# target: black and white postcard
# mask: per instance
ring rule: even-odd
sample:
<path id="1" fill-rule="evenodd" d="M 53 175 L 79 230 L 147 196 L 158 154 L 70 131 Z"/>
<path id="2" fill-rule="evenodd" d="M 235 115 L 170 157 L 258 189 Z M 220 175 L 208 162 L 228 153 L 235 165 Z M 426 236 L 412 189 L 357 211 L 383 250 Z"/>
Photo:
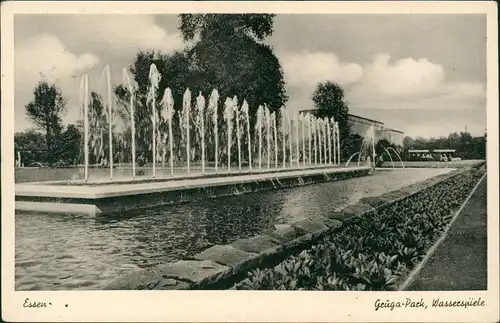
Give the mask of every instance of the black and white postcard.
<path id="1" fill-rule="evenodd" d="M 495 322 L 499 320 L 498 119 L 498 46 L 497 7 L 495 2 L 201 2 L 35 2 L 2 2 L 2 318 L 6 321 L 62 322 L 67 321 L 218 321 Z"/>

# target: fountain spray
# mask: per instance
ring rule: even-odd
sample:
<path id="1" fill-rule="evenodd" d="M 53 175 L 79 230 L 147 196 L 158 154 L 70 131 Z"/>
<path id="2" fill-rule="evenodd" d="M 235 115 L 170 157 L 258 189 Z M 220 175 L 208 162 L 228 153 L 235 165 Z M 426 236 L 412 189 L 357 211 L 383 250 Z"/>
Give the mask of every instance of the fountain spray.
<path id="1" fill-rule="evenodd" d="M 135 117 L 134 106 L 133 89 L 130 78 L 129 76 L 126 68 L 123 68 L 122 77 L 124 81 L 128 86 L 128 87 L 130 94 L 130 100 L 129 104 L 130 108 L 131 124 L 131 141 L 132 165 L 133 178 L 135 178 L 136 174 L 135 165 Z"/>
<path id="2" fill-rule="evenodd" d="M 340 141 L 339 126 L 338 122 L 339 121 L 335 122 L 336 135 L 337 145 L 337 154 L 338 164 L 339 166 L 341 161 L 340 146 Z"/>
<path id="3" fill-rule="evenodd" d="M 374 166 L 375 164 L 375 160 L 376 156 L 375 151 L 375 133 L 373 125 L 371 126 L 372 138 L 372 162 Z"/>
<path id="4" fill-rule="evenodd" d="M 108 104 L 109 126 L 109 178 L 113 180 L 113 105 L 111 97 L 111 90 L 112 92 L 111 83 L 111 69 L 108 64 L 107 66 L 106 64 L 106 72 L 108 92 Z"/>
<path id="5" fill-rule="evenodd" d="M 205 99 L 202 95 L 200 91 L 198 96 L 197 99 L 197 116 L 199 125 L 201 128 L 201 145 L 202 153 L 201 151 L 202 167 L 202 172 L 204 175 L 205 171 L 205 136 L 204 121 L 204 117 Z"/>
<path id="6" fill-rule="evenodd" d="M 258 128 L 259 146 L 258 159 L 259 157 L 258 164 L 259 171 L 261 170 L 262 156 L 262 123 L 263 107 L 261 106 L 259 106 L 257 112 L 257 120 L 256 125 Z"/>
<path id="7" fill-rule="evenodd" d="M 323 135 L 323 130 L 322 119 L 318 117 L 317 121 L 318 141 L 319 145 L 318 150 L 319 148 L 319 157 L 320 165 L 324 163 L 324 152 L 323 148 L 324 144 Z"/>
<path id="8" fill-rule="evenodd" d="M 190 155 L 191 151 L 190 142 L 190 113 L 191 97 L 191 93 L 189 89 L 190 88 L 187 88 L 184 94 L 183 101 L 183 108 L 185 112 L 186 134 L 186 144 L 187 166 L 187 172 L 190 173 Z"/>
<path id="9" fill-rule="evenodd" d="M 270 123 L 270 112 L 267 106 L 265 105 L 264 104 L 264 109 L 266 121 L 266 129 L 267 149 L 267 168 L 269 171 L 270 167 Z"/>
<path id="10" fill-rule="evenodd" d="M 333 164 L 335 165 L 337 164 L 336 157 L 336 146 L 335 142 L 336 138 L 335 133 L 335 124 L 334 117 L 331 117 L 330 121 L 331 123 L 332 137 L 333 137 L 331 142 L 333 151 Z"/>
<path id="11" fill-rule="evenodd" d="M 283 164 L 283 169 L 287 168 L 286 167 L 286 137 L 285 132 L 286 134 L 285 127 L 286 127 L 285 122 L 285 110 L 283 106 L 280 109 L 281 118 L 281 122 L 282 140 L 282 144 Z"/>
<path id="12" fill-rule="evenodd" d="M 173 110 L 174 103 L 172 93 L 170 87 L 165 90 L 164 98 L 167 108 L 167 113 L 169 132 L 169 142 L 170 164 L 170 171 L 172 177 L 174 175 L 173 166 L 173 138 L 172 121 L 173 115 L 175 112 Z"/>
<path id="13" fill-rule="evenodd" d="M 245 115 L 246 122 L 247 128 L 246 126 L 247 131 L 248 151 L 249 165 L 250 173 L 252 170 L 252 156 L 251 141 L 250 128 L 249 113 L 248 108 L 249 110 L 248 104 L 246 100 L 245 99 L 242 106 L 242 110 Z"/>
<path id="14" fill-rule="evenodd" d="M 276 115 L 275 110 L 271 115 L 272 122 L 273 128 L 274 140 L 274 144 L 275 162 L 275 167 L 277 170 L 278 166 L 278 145 L 277 130 L 276 119 Z"/>
<path id="15" fill-rule="evenodd" d="M 85 158 L 84 165 L 84 175 L 85 181 L 88 181 L 88 172 L 89 156 L 88 143 L 89 131 L 88 108 L 88 87 L 89 89 L 88 80 L 88 76 L 86 73 L 83 77 L 84 91 L 83 90 L 84 112 L 84 160 Z"/>
<path id="16" fill-rule="evenodd" d="M 312 123 L 311 121 L 312 117 L 309 113 L 306 117 L 307 122 L 308 134 L 308 149 L 309 151 L 308 156 L 309 166 L 313 165 L 312 164 Z"/>
<path id="17" fill-rule="evenodd" d="M 316 119 L 317 118 L 313 116 L 312 119 L 312 129 L 314 138 L 314 163 L 316 167 L 317 165 L 317 140 L 318 142 L 317 135 Z"/>
<path id="18" fill-rule="evenodd" d="M 240 126 L 240 117 L 239 113 L 237 97 L 235 95 L 233 98 L 232 104 L 233 102 L 233 108 L 236 115 L 236 125 L 237 135 L 238 155 L 238 163 L 239 171 L 241 174 L 241 145 Z"/>
<path id="19" fill-rule="evenodd" d="M 214 125 L 214 129 L 215 149 L 215 172 L 217 175 L 218 171 L 218 102 L 219 96 L 218 92 L 215 88 L 211 94 L 209 99 L 209 103 L 208 110 L 212 112 L 212 121 Z"/>
<path id="20" fill-rule="evenodd" d="M 302 157 L 304 169 L 306 166 L 306 161 L 305 142 L 305 124 L 306 120 L 304 115 L 300 113 L 299 117 L 301 121 L 301 125 L 302 145 Z"/>
<path id="21" fill-rule="evenodd" d="M 228 169 L 229 174 L 231 171 L 231 145 L 232 129 L 233 107 L 232 108 L 233 102 L 230 98 L 226 98 L 225 104 L 224 117 L 227 127 L 227 147 Z"/>
<path id="22" fill-rule="evenodd" d="M 292 123 L 290 115 L 287 109 L 286 112 L 286 113 L 288 125 L 288 132 L 289 150 L 289 156 L 290 168 L 293 168 L 293 163 L 292 159 L 293 155 L 292 150 L 292 127 L 291 123 Z"/>
<path id="23" fill-rule="evenodd" d="M 328 160 L 327 155 L 328 157 L 327 144 L 327 119 L 326 117 L 320 121 L 322 121 L 321 125 L 322 124 L 323 141 L 324 149 L 324 164 L 328 164 Z"/>
<path id="24" fill-rule="evenodd" d="M 300 168 L 300 152 L 299 143 L 300 145 L 299 138 L 299 127 L 300 129 L 299 121 L 299 117 L 298 113 L 296 114 L 294 114 L 295 128 L 295 134 L 296 148 L 297 168 Z"/>
<path id="25" fill-rule="evenodd" d="M 392 165 L 392 168 L 396 168 L 395 167 L 392 157 L 390 153 L 386 147 L 382 146 L 382 147 L 388 155 Z"/>
<path id="26" fill-rule="evenodd" d="M 151 83 L 150 91 L 148 97 L 148 101 L 152 101 L 152 117 L 151 115 L 152 121 L 152 142 L 153 148 L 152 146 L 153 160 L 153 178 L 155 178 L 156 172 L 156 131 L 157 133 L 156 126 L 156 90 L 158 89 L 161 76 L 158 71 L 156 66 L 153 62 L 150 66 L 149 78 Z"/>
<path id="27" fill-rule="evenodd" d="M 399 159 L 403 169 L 405 169 L 404 163 L 403 162 L 399 154 L 394 148 L 390 147 L 388 148 L 391 149 L 396 155 Z"/>
<path id="28" fill-rule="evenodd" d="M 332 158 L 331 135 L 330 121 L 329 118 L 326 118 L 327 131 L 328 149 L 328 162 L 331 166 L 332 162 Z"/>

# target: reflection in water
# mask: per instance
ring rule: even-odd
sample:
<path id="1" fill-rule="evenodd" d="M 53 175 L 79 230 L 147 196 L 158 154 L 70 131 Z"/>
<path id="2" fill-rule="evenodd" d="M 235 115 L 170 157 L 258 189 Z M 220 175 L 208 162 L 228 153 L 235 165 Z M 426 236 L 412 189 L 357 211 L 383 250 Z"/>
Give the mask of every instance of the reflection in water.
<path id="1" fill-rule="evenodd" d="M 277 224 L 290 223 L 310 216 L 327 214 L 340 207 L 354 203 L 362 197 L 379 195 L 448 171 L 444 169 L 408 169 L 402 170 L 377 172 L 371 176 L 294 188 L 213 199 L 195 203 L 131 212 L 118 217 L 107 217 L 93 218 L 72 215 L 16 214 L 16 290 L 96 289 L 119 275 L 158 264 L 188 258 L 213 245 L 230 243 L 236 239 L 250 237 L 272 228 Z"/>

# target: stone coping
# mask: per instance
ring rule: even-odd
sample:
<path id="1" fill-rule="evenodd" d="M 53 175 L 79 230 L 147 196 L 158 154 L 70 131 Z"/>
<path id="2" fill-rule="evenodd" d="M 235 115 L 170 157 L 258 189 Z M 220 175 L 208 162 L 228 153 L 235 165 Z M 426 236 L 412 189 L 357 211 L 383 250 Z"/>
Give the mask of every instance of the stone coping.
<path id="1" fill-rule="evenodd" d="M 37 183 L 20 183 L 15 185 L 15 193 L 16 197 L 40 197 L 63 198 L 98 199 L 113 197 L 146 194 L 170 191 L 185 190 L 200 187 L 209 187 L 225 185 L 232 185 L 248 183 L 260 181 L 279 180 L 298 177 L 361 171 L 366 171 L 372 169 L 368 166 L 341 168 L 337 167 L 296 170 L 292 170 L 285 172 L 265 173 L 229 176 L 213 177 L 176 180 L 172 181 L 164 181 L 141 183 L 121 183 L 97 186 L 91 186 L 77 185 L 73 186 Z"/>
<path id="2" fill-rule="evenodd" d="M 251 238 L 241 239 L 227 245 L 215 245 L 195 255 L 192 259 L 179 261 L 134 272 L 118 277 L 103 287 L 107 290 L 139 290 L 148 289 L 161 290 L 184 289 L 230 289 L 238 282 L 245 278 L 246 273 L 252 269 L 274 266 L 288 256 L 299 252 L 328 234 L 333 234 L 344 225 L 348 225 L 350 219 L 366 215 L 388 205 L 417 194 L 443 181 L 454 177 L 467 171 L 466 169 L 457 169 L 452 171 L 376 197 L 363 198 L 358 203 L 348 206 L 340 211 L 304 219 L 288 225 L 276 225 L 274 230 L 266 231 L 261 234 Z"/>
<path id="3" fill-rule="evenodd" d="M 16 188 L 17 194 L 15 200 L 16 211 L 23 213 L 48 213 L 83 214 L 88 216 L 119 215 L 123 213 L 162 206 L 194 202 L 202 200 L 264 191 L 295 187 L 368 175 L 372 170 L 368 167 L 360 167 L 358 168 L 335 168 L 310 171 L 298 171 L 269 175 L 236 176 L 232 178 L 208 179 L 170 182 L 121 185 L 108 185 L 100 187 L 68 186 L 31 186 L 23 184 Z"/>
<path id="4" fill-rule="evenodd" d="M 233 177 L 237 176 L 263 174 L 268 174 L 282 173 L 294 171 L 321 170 L 335 168 L 344 169 L 361 167 L 355 165 L 347 167 L 343 166 L 330 164 L 310 165 L 305 166 L 301 163 L 300 168 L 271 168 L 269 169 L 265 166 L 260 169 L 254 167 L 251 171 L 247 166 L 240 171 L 233 166 L 231 173 L 224 167 L 220 167 L 217 173 L 213 170 L 207 170 L 204 174 L 199 170 L 194 170 L 190 173 L 185 172 L 178 175 L 172 175 L 158 174 L 155 178 L 139 175 L 134 178 L 130 177 L 110 179 L 106 178 L 102 179 L 94 179 L 90 178 L 87 182 L 83 179 L 71 180 L 60 180 L 37 182 L 25 182 L 21 184 L 38 185 L 91 186 L 93 187 L 106 185 L 125 184 L 155 183 L 162 182 L 171 182 L 183 180 L 189 180 L 213 178 Z M 143 170 L 151 170 L 151 168 L 138 168 L 136 172 Z"/>

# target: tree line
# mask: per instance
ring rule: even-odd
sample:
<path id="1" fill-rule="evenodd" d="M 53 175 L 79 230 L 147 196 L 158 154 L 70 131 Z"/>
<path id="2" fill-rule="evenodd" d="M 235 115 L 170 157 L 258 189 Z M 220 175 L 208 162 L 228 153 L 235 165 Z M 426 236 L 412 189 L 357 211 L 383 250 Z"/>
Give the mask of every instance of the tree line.
<path id="1" fill-rule="evenodd" d="M 456 151 L 453 155 L 462 159 L 486 159 L 486 143 L 487 137 L 486 133 L 482 136 L 477 136 L 473 137 L 469 132 L 461 132 L 459 133 L 455 132 L 450 134 L 446 137 L 432 138 L 427 139 L 421 137 L 413 138 L 406 136 L 403 141 L 403 151 L 404 157 L 408 159 L 410 157 L 408 151 L 411 150 L 424 150 L 447 149 L 453 149 Z"/>
<path id="2" fill-rule="evenodd" d="M 156 94 L 156 102 L 160 102 L 167 87 L 171 89 L 174 101 L 174 109 L 181 110 L 184 91 L 188 88 L 192 91 L 193 105 L 198 94 L 202 93 L 207 99 L 213 89 L 217 89 L 219 93 L 218 116 L 222 119 L 225 98 L 237 96 L 240 103 L 246 100 L 249 106 L 250 122 L 253 128 L 257 109 L 261 104 L 278 113 L 281 106 L 286 107 L 288 96 L 286 92 L 283 70 L 273 48 L 263 41 L 273 33 L 274 14 L 181 14 L 179 18 L 179 28 L 186 45 L 184 49 L 167 54 L 157 51 L 138 51 L 129 69 L 133 82 L 137 151 L 151 154 L 151 123 L 152 107 L 148 98 L 150 85 L 149 68 L 153 62 L 162 76 Z M 29 159 L 53 164 L 57 162 L 75 164 L 82 160 L 82 119 L 74 125 L 63 126 L 62 117 L 66 109 L 66 101 L 61 91 L 55 85 L 42 81 L 34 88 L 34 98 L 26 107 L 26 114 L 38 130 L 44 132 L 42 137 L 33 129 L 15 135 L 16 149 Z M 347 119 L 348 110 L 342 87 L 330 81 L 320 83 L 312 96 L 317 116 L 332 116 L 340 123 L 342 155 L 349 155 L 350 129 Z M 90 95 L 89 110 L 94 117 L 91 126 L 91 153 L 95 162 L 107 149 L 107 141 L 98 139 L 107 136 L 107 124 L 106 105 L 99 94 L 93 91 Z M 126 84 L 118 84 L 113 90 L 117 113 L 125 123 L 130 119 L 129 103 L 131 92 Z M 123 136 L 130 136 L 129 125 L 125 125 Z M 126 151 L 125 147 L 117 147 L 116 151 Z M 174 117 L 174 127 L 179 127 L 178 122 Z M 153 112 L 159 117 L 159 110 Z"/>
<path id="3" fill-rule="evenodd" d="M 155 99 L 157 103 L 161 102 L 166 88 L 171 89 L 177 116 L 182 106 L 184 92 L 188 88 L 192 91 L 191 106 L 195 106 L 197 94 L 203 94 L 207 100 L 214 88 L 219 92 L 218 112 L 219 124 L 222 124 L 225 98 L 237 96 L 240 106 L 244 99 L 248 103 L 251 128 L 255 123 L 257 107 L 265 105 L 279 116 L 279 109 L 286 106 L 288 99 L 282 67 L 272 47 L 263 42 L 273 33 L 274 14 L 184 14 L 179 16 L 179 29 L 185 42 L 185 48 L 166 54 L 159 51 L 138 51 L 128 69 L 131 75 L 134 99 L 137 155 L 152 161 L 152 126 L 151 117 L 155 112 L 157 120 L 161 119 L 159 103 L 156 112 L 152 110 L 151 100 L 148 96 L 150 87 L 149 68 L 153 62 L 161 75 Z M 33 100 L 25 106 L 27 116 L 36 128 L 15 134 L 15 150 L 21 152 L 23 160 L 65 165 L 83 163 L 83 123 L 82 118 L 74 124 L 64 126 L 62 121 L 66 108 L 66 101 L 60 89 L 42 80 L 33 90 Z M 342 161 L 361 149 L 363 137 L 351 131 L 348 117 L 349 109 L 342 86 L 327 80 L 318 83 L 311 97 L 316 117 L 334 117 L 339 124 Z M 445 148 L 455 149 L 461 158 L 480 158 L 485 155 L 485 138 L 472 138 L 469 133 L 453 134 L 446 138 L 417 139 L 405 138 L 402 155 L 409 149 L 426 149 Z M 90 163 L 99 163 L 101 158 L 105 158 L 108 148 L 109 117 L 107 113 L 107 104 L 98 92 L 91 92 L 89 97 L 90 127 Z M 130 161 L 130 140 L 123 140 L 131 137 L 129 103 L 131 94 L 127 84 L 119 84 L 113 88 L 113 107 L 123 124 L 120 130 L 113 124 L 114 142 L 114 159 L 121 161 Z M 181 136 L 179 117 L 173 117 L 174 136 Z M 381 141 L 376 150 L 380 153 L 393 144 Z M 246 136 L 242 136 L 242 146 L 246 146 Z M 165 125 L 160 124 L 160 131 L 166 131 Z M 199 145 L 199 141 L 193 140 L 193 146 Z M 311 107 L 301 107 L 307 111 Z M 180 156 L 181 152 L 177 150 L 176 155 Z"/>

